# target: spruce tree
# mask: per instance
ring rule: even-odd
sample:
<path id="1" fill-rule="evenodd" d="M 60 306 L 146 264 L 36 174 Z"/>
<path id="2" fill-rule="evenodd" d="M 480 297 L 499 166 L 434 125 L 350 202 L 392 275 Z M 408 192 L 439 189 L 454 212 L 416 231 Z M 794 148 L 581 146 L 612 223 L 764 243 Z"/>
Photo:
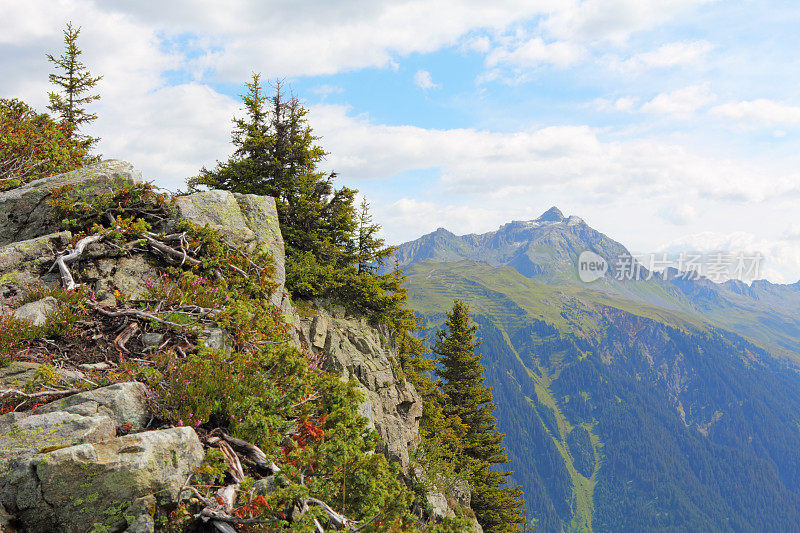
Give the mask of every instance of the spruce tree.
<path id="1" fill-rule="evenodd" d="M 377 236 L 381 228 L 379 224 L 374 223 L 374 219 L 369 210 L 369 204 L 365 198 L 363 198 L 359 208 L 357 222 L 357 237 L 356 248 L 358 273 L 361 274 L 366 272 L 374 273 L 382 267 L 386 258 L 394 253 L 397 247 L 390 247 L 385 245 L 385 240 Z"/>
<path id="2" fill-rule="evenodd" d="M 287 264 L 287 287 L 295 296 L 310 297 L 319 296 L 336 285 L 336 272 L 356 263 L 355 243 L 356 215 L 354 205 L 356 191 L 345 187 L 334 189 L 335 173 L 326 174 L 317 167 L 327 154 L 318 144 L 307 119 L 308 111 L 295 96 L 287 96 L 281 81 L 274 82 L 272 96 L 265 97 L 259 75 L 254 73 L 242 98 L 245 110 L 244 118 L 235 118 L 232 139 L 235 151 L 227 161 L 218 163 L 214 169 L 202 168 L 198 176 L 187 180 L 191 189 L 203 186 L 236 192 L 271 196 L 275 198 L 281 229 L 286 246 Z"/>
<path id="3" fill-rule="evenodd" d="M 504 435 L 498 431 L 493 413 L 495 409 L 491 389 L 484 385 L 484 372 L 480 355 L 475 352 L 480 343 L 476 339 L 477 326 L 472 325 L 467 304 L 457 299 L 448 314 L 444 329 L 437 332 L 436 339 L 432 350 L 436 357 L 437 366 L 436 373 L 442 393 L 442 409 L 445 420 L 456 420 L 466 428 L 460 437 L 464 456 L 458 468 L 466 472 L 472 492 L 472 507 L 480 524 L 487 533 L 507 533 L 519 531 L 524 520 L 521 514 L 522 502 L 522 491 L 517 487 L 508 487 L 508 478 L 512 472 L 495 470 L 495 465 L 507 463 L 508 459 L 504 449 L 501 445 Z"/>
<path id="4" fill-rule="evenodd" d="M 64 31 L 65 52 L 60 56 L 55 58 L 52 54 L 47 54 L 47 59 L 56 67 L 56 72 L 49 75 L 50 82 L 56 86 L 57 92 L 48 92 L 49 100 L 48 110 L 59 115 L 62 121 L 70 126 L 69 138 L 77 137 L 87 151 L 91 149 L 100 139 L 78 134 L 79 129 L 95 120 L 98 116 L 94 113 L 89 113 L 84 106 L 95 100 L 100 99 L 99 95 L 87 95 L 103 77 L 93 76 L 79 59 L 82 52 L 77 45 L 77 41 L 81 28 L 74 28 L 69 21 Z"/>

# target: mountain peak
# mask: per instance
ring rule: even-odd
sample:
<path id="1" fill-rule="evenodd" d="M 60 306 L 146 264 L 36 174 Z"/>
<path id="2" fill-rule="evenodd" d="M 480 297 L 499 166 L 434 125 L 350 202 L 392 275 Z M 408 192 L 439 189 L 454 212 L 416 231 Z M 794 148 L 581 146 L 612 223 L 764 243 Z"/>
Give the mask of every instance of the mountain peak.
<path id="1" fill-rule="evenodd" d="M 566 219 L 563 214 L 557 207 L 553 206 L 536 219 L 537 221 L 548 222 L 560 222 Z"/>

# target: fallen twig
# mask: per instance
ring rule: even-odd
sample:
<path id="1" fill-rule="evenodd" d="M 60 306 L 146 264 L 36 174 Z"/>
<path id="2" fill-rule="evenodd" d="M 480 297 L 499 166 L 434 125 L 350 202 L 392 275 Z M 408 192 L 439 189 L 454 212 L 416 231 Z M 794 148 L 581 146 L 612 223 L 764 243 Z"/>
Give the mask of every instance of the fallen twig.
<path id="1" fill-rule="evenodd" d="M 66 290 L 74 290 L 77 286 L 72 275 L 66 265 L 81 256 L 88 245 L 101 240 L 104 238 L 104 234 L 96 234 L 85 237 L 77 242 L 74 249 L 58 254 L 54 263 L 47 272 L 52 271 L 54 267 L 58 266 L 62 280 L 62 284 Z"/>
<path id="2" fill-rule="evenodd" d="M 141 236 L 146 239 L 151 246 L 168 257 L 176 260 L 180 260 L 182 265 L 184 262 L 196 267 L 201 264 L 201 261 L 191 257 L 189 257 L 186 251 L 181 252 L 155 239 L 147 233 L 143 233 Z"/>
<path id="3" fill-rule="evenodd" d="M 47 390 L 34 393 L 27 393 L 18 389 L 0 389 L 0 397 L 11 396 L 20 396 L 29 399 L 50 396 L 63 396 L 83 392 L 83 389 L 74 388 L 69 389 L 61 389 Z"/>
<path id="4" fill-rule="evenodd" d="M 167 325 L 182 328 L 183 328 L 192 324 L 181 324 L 163 319 L 153 314 L 139 310 L 126 308 L 115 311 L 110 311 L 96 304 L 89 303 L 92 307 L 92 308 L 105 315 L 114 318 L 130 316 L 151 320 Z"/>

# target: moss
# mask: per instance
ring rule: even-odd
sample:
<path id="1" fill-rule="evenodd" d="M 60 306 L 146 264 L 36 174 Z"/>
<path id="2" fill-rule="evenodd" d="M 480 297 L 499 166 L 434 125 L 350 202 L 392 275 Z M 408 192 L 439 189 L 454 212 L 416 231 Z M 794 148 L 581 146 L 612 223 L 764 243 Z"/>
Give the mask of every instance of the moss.
<path id="1" fill-rule="evenodd" d="M 0 275 L 0 285 L 5 285 L 18 284 L 20 283 L 19 279 L 21 274 L 19 271 L 12 271 L 4 274 Z"/>

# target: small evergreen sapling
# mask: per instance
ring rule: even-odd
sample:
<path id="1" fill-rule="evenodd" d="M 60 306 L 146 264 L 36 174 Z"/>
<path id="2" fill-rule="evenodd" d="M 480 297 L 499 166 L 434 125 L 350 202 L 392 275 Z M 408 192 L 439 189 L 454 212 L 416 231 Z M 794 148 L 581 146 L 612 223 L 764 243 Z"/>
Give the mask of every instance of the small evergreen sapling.
<path id="1" fill-rule="evenodd" d="M 48 109 L 55 114 L 59 115 L 62 122 L 68 124 L 71 128 L 69 134 L 70 139 L 76 136 L 86 150 L 90 150 L 100 139 L 77 134 L 78 130 L 96 119 L 97 115 L 86 110 L 85 106 L 91 102 L 100 98 L 97 94 L 87 95 L 103 77 L 93 76 L 79 59 L 82 52 L 77 45 L 77 41 L 81 28 L 75 28 L 70 21 L 64 31 L 65 52 L 57 58 L 51 54 L 47 54 L 47 58 L 54 66 L 57 72 L 49 74 L 49 80 L 56 88 L 56 92 L 50 92 Z"/>

